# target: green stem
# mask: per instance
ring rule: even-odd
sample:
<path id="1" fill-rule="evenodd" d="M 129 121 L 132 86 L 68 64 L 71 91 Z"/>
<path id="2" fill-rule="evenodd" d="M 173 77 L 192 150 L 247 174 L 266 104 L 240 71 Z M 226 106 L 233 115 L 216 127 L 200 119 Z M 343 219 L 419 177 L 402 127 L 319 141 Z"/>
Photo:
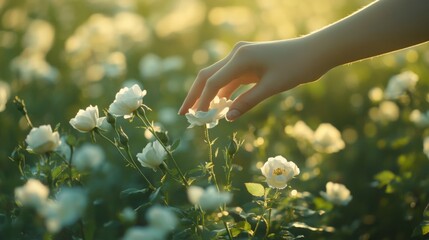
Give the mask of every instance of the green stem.
<path id="1" fill-rule="evenodd" d="M 127 158 L 120 149 L 117 145 L 116 143 L 115 143 L 103 134 L 98 130 L 94 131 L 103 138 L 110 143 L 116 148 L 123 158 L 129 165 L 137 170 L 138 170 L 141 175 L 145 180 L 148 184 L 150 189 L 154 190 L 156 189 L 147 178 L 135 162 L 132 156 L 129 148 L 127 144 L 126 148 L 126 152 L 128 156 L 130 159 Z"/>
<path id="2" fill-rule="evenodd" d="M 128 151 L 126 151 L 130 160 L 130 161 L 133 165 L 140 173 L 148 184 L 150 189 L 154 190 L 156 189 L 151 183 L 149 180 L 144 174 L 138 166 L 136 162 L 135 162 L 133 157 L 130 151 L 129 145 L 127 143 L 126 150 Z"/>
<path id="3" fill-rule="evenodd" d="M 153 127 L 150 123 L 149 119 L 146 116 L 145 111 L 142 106 L 141 108 L 144 114 L 143 113 L 143 118 L 139 112 L 138 110 L 136 114 L 145 126 L 153 135 L 161 145 L 167 153 L 169 157 L 173 163 L 178 172 L 183 183 L 186 188 L 189 187 L 188 180 L 187 182 L 186 178 L 179 167 L 171 151 L 165 145 L 161 140 Z"/>
<path id="4" fill-rule="evenodd" d="M 72 161 L 74 152 L 74 148 L 72 146 L 68 146 L 70 147 L 71 154 L 70 152 L 70 158 L 68 164 L 68 170 L 69 178 L 69 182 L 70 188 L 73 184 L 71 183 L 73 182 L 72 169 Z"/>
<path id="5" fill-rule="evenodd" d="M 209 148 L 209 160 L 212 165 L 209 172 L 213 179 L 213 181 L 219 193 L 219 191 L 220 191 L 214 170 L 213 153 L 212 147 L 212 143 L 210 139 L 209 131 L 207 127 L 208 126 L 204 126 L 205 131 L 205 138 Z"/>

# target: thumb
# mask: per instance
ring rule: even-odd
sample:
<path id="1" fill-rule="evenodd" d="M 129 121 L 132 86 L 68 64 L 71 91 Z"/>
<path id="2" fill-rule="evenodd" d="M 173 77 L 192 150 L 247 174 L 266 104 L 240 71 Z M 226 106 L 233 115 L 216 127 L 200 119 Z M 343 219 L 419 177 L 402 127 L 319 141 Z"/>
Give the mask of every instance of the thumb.
<path id="1" fill-rule="evenodd" d="M 258 84 L 253 87 L 235 99 L 226 115 L 226 119 L 229 121 L 233 121 L 235 120 L 248 111 L 261 102 L 265 99 L 272 95 L 267 88 L 265 88 L 262 84 Z"/>

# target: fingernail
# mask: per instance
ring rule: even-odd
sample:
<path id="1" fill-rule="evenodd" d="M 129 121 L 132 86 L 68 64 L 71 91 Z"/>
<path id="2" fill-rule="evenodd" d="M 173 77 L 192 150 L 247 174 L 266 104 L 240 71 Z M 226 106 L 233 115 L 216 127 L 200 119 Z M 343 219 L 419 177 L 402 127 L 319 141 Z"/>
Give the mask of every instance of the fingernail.
<path id="1" fill-rule="evenodd" d="M 233 109 L 229 111 L 228 112 L 226 115 L 226 120 L 229 121 L 233 121 L 238 118 L 241 114 L 238 110 L 234 109 Z"/>

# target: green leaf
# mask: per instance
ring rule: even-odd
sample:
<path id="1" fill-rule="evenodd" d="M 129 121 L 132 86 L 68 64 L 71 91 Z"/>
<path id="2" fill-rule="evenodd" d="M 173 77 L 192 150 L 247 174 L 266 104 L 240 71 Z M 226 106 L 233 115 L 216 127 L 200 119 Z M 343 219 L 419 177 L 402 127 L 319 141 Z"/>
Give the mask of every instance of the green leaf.
<path id="1" fill-rule="evenodd" d="M 395 174 L 390 171 L 386 170 L 377 174 L 374 178 L 378 181 L 379 185 L 377 186 L 382 187 L 386 185 L 392 183 L 390 182 L 396 178 Z"/>
<path id="2" fill-rule="evenodd" d="M 135 194 L 142 193 L 142 194 L 147 192 L 150 189 L 145 188 L 143 189 L 129 188 L 124 190 L 120 193 L 121 198 L 122 197 L 126 197 L 124 196 Z"/>
<path id="3" fill-rule="evenodd" d="M 258 183 L 245 183 L 246 188 L 248 192 L 252 195 L 257 197 L 261 197 L 264 196 L 265 191 L 263 185 L 262 185 Z"/>

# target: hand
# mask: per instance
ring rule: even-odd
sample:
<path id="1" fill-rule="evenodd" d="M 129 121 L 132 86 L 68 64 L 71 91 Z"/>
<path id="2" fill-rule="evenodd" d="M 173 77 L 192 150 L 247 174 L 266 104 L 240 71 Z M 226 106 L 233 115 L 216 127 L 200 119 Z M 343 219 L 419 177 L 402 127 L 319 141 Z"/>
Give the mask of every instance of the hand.
<path id="1" fill-rule="evenodd" d="M 316 48 L 317 44 L 311 43 L 305 37 L 288 40 L 256 43 L 244 42 L 237 43 L 235 47 L 226 58 L 200 71 L 180 109 L 178 114 L 185 114 L 189 108 L 203 111 L 207 111 L 210 103 L 216 96 L 230 98 L 233 93 L 242 85 L 256 83 L 253 87 L 247 91 L 239 95 L 233 102 L 227 115 L 228 121 L 233 121 L 265 99 L 276 94 L 293 88 L 303 83 L 314 81 L 320 77 L 331 68 L 326 60 L 322 61 Z"/>

